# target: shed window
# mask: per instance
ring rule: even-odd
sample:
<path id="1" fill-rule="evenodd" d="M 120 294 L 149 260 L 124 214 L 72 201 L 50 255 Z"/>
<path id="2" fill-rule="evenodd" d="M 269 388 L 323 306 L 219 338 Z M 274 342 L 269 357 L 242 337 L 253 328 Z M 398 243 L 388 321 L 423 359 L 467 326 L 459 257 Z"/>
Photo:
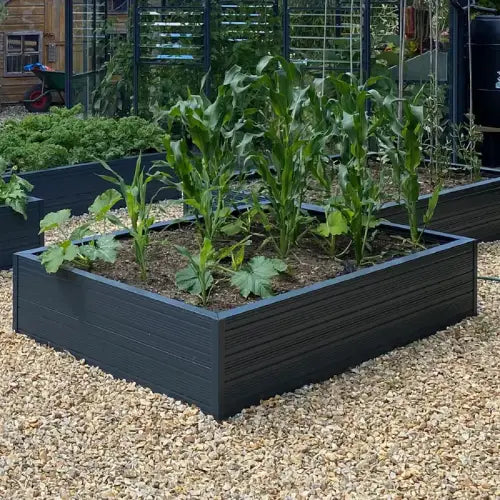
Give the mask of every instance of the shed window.
<path id="1" fill-rule="evenodd" d="M 40 62 L 40 58 L 41 38 L 40 34 L 24 33 L 6 34 L 6 59 L 5 72 L 7 75 L 12 74 L 25 74 L 24 66 L 30 64 Z"/>
<path id="2" fill-rule="evenodd" d="M 130 0 L 108 0 L 108 10 L 112 13 L 125 13 L 128 11 L 129 1 Z"/>

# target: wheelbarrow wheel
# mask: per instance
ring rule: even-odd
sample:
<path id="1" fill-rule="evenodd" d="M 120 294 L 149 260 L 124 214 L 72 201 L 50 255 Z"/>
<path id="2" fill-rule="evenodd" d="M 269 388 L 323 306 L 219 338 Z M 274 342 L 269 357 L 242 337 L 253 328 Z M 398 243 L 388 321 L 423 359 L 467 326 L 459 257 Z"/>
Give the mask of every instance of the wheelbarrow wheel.
<path id="1" fill-rule="evenodd" d="M 27 91 L 26 92 L 24 98 L 24 103 L 25 107 L 29 112 L 38 113 L 42 113 L 48 111 L 52 103 L 52 97 L 50 92 L 43 95 L 43 88 L 41 84 L 37 84 Z"/>

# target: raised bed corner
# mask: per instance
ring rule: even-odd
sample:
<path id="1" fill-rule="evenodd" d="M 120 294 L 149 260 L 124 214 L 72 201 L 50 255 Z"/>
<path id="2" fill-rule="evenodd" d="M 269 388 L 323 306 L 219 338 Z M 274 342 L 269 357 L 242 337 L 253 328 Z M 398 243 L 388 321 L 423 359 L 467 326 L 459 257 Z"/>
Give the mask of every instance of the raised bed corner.
<path id="1" fill-rule="evenodd" d="M 53 275 L 46 274 L 38 260 L 40 249 L 16 253 L 14 269 L 14 329 L 42 343 L 66 350 L 116 376 L 137 382 L 154 390 L 196 405 L 219 419 L 226 418 L 268 397 L 328 378 L 364 361 L 429 335 L 476 314 L 476 242 L 472 239 L 427 231 L 426 239 L 440 244 L 420 252 L 293 291 L 221 312 L 214 312 L 173 300 L 77 269 L 63 270 Z M 408 234 L 408 227 L 385 223 L 384 229 L 402 234 Z M 169 223 L 156 224 L 157 229 L 165 228 Z"/>
<path id="2" fill-rule="evenodd" d="M 44 240 L 43 235 L 39 235 L 39 222 L 43 215 L 43 200 L 33 197 L 29 197 L 27 204 L 27 219 L 25 220 L 22 215 L 15 212 L 9 207 L 4 205 L 0 207 L 0 270 L 5 269 L 10 269 L 12 265 L 14 253 L 24 250 L 38 247 L 44 244 Z"/>

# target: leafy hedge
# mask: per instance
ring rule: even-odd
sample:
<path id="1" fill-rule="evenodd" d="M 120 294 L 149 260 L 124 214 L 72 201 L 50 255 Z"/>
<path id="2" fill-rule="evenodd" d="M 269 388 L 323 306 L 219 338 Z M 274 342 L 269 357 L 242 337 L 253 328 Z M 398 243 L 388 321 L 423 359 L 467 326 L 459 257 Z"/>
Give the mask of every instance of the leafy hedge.
<path id="1" fill-rule="evenodd" d="M 83 120 L 79 115 L 81 108 L 76 107 L 70 110 L 54 108 L 49 114 L 30 115 L 20 121 L 10 120 L 0 126 L 0 156 L 8 165 L 22 172 L 46 169 L 51 167 L 96 161 L 96 159 L 109 160 L 153 150 L 157 151 L 161 150 L 164 131 L 159 127 L 143 119 L 136 117 L 128 117 L 117 119 L 92 117 Z"/>

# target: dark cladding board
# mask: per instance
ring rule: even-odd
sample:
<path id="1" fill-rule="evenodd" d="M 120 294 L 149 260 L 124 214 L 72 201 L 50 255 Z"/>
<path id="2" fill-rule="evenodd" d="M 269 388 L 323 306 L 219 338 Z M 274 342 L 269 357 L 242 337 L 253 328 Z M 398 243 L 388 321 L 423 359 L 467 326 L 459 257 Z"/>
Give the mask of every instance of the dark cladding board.
<path id="1" fill-rule="evenodd" d="M 36 198 L 29 198 L 27 205 L 27 219 L 25 220 L 22 215 L 16 213 L 9 207 L 5 206 L 0 206 L 0 269 L 7 269 L 12 267 L 12 257 L 14 253 L 43 245 L 43 235 L 39 235 L 39 223 L 40 219 L 43 215 L 43 201 Z"/>

